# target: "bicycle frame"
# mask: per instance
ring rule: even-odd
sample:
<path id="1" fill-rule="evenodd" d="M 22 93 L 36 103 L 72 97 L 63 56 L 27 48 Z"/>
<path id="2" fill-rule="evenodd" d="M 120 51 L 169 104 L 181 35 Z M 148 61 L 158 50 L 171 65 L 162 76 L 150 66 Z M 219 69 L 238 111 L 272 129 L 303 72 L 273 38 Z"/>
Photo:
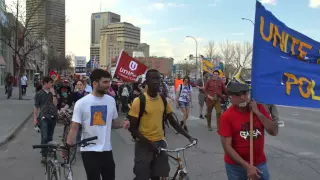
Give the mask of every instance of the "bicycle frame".
<path id="1" fill-rule="evenodd" d="M 175 157 L 169 154 L 168 155 L 171 159 L 175 160 L 178 164 L 178 166 L 174 174 L 173 179 L 175 179 L 181 175 L 181 173 L 186 174 L 187 174 L 187 170 L 186 167 L 183 167 L 182 160 L 180 156 L 180 152 L 176 152 L 177 157 Z"/>
<path id="2" fill-rule="evenodd" d="M 48 148 L 47 161 L 46 165 L 45 166 L 45 172 L 46 178 L 47 180 L 51 180 L 49 176 L 52 174 L 49 174 L 48 169 L 48 164 L 50 163 L 54 166 L 50 168 L 54 168 L 56 172 L 57 176 L 57 180 L 60 180 L 61 176 L 60 171 L 61 164 L 58 161 L 57 155 L 56 153 L 56 149 L 50 148 Z"/>

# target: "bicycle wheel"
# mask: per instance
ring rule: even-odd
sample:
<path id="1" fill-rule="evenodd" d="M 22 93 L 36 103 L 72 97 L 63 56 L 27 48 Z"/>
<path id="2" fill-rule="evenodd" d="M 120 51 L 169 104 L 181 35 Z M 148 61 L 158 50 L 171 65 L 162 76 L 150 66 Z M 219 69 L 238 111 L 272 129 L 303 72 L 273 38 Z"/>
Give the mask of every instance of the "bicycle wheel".
<path id="1" fill-rule="evenodd" d="M 60 180 L 59 175 L 60 172 L 59 171 L 52 162 L 53 161 L 48 161 L 47 164 L 46 169 L 47 167 L 47 178 L 45 179 L 50 180 Z"/>
<path id="2" fill-rule="evenodd" d="M 187 174 L 180 174 L 179 180 L 190 180 L 190 179 Z"/>

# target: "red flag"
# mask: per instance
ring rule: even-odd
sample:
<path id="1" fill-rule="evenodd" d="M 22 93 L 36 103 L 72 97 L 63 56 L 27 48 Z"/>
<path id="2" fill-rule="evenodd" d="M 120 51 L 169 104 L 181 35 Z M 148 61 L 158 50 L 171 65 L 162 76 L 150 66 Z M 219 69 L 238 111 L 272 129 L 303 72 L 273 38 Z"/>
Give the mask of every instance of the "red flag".
<path id="1" fill-rule="evenodd" d="M 148 67 L 135 59 L 131 57 L 123 50 L 122 50 L 118 59 L 118 60 L 115 71 L 115 75 L 116 75 L 121 79 L 125 81 L 134 82 L 137 80 L 138 76 L 142 75 L 146 72 L 147 68 Z"/>
<path id="2" fill-rule="evenodd" d="M 53 80 L 53 81 L 57 81 L 58 80 L 60 75 L 59 74 L 52 70 L 50 70 L 49 75 Z"/>

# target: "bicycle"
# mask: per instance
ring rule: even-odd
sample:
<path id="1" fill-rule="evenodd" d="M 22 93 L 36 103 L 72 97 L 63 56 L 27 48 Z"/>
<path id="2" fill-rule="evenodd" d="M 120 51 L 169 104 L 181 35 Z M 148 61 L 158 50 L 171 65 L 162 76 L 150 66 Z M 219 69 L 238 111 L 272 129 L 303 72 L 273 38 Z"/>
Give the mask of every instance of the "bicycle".
<path id="1" fill-rule="evenodd" d="M 172 160 L 176 161 L 178 166 L 176 172 L 175 170 L 174 176 L 169 179 L 172 180 L 190 180 L 190 178 L 188 176 L 186 162 L 183 153 L 184 163 L 185 161 L 185 165 L 184 167 L 182 161 L 181 157 L 180 152 L 185 150 L 194 146 L 197 144 L 197 141 L 195 141 L 190 144 L 186 145 L 184 148 L 168 149 L 164 148 L 159 148 L 160 151 L 163 151 L 168 153 L 172 152 L 176 153 L 176 157 L 172 156 L 173 155 L 168 154 L 169 158 L 174 159 Z"/>
<path id="2" fill-rule="evenodd" d="M 60 111 L 58 114 L 58 122 L 64 124 L 64 128 L 62 136 L 60 136 L 63 144 L 66 144 L 68 134 L 70 130 L 71 122 L 71 120 L 73 112 L 72 110 L 71 110 L 64 111 Z M 70 155 L 71 159 L 70 161 L 72 165 L 75 164 L 76 160 L 76 157 L 77 147 L 74 147 L 70 149 Z"/>
<path id="3" fill-rule="evenodd" d="M 45 172 L 46 180 L 61 180 L 61 175 L 60 168 L 63 167 L 64 169 L 65 180 L 72 180 L 73 174 L 71 166 L 70 156 L 68 154 L 67 158 L 65 158 L 63 164 L 58 161 L 57 153 L 56 153 L 60 148 L 63 149 L 63 146 L 61 146 L 57 143 L 53 141 L 52 141 L 47 144 L 37 145 L 33 145 L 33 149 L 46 149 L 48 150 L 47 159 L 45 165 Z M 98 138 L 99 137 L 95 136 L 93 137 L 84 139 L 74 144 L 75 145 L 71 145 L 68 147 L 75 147 L 80 146 L 84 147 L 94 143 L 89 143 L 89 141 L 92 141 L 98 139 Z M 69 154 L 69 149 L 67 149 L 67 150 Z"/>

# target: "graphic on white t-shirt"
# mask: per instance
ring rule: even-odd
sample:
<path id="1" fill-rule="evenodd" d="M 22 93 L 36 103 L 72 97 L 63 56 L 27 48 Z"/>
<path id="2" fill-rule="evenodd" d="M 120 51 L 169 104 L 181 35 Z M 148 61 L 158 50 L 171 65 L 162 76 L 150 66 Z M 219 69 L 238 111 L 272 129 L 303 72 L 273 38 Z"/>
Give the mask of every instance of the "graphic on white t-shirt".
<path id="1" fill-rule="evenodd" d="M 91 106 L 91 117 L 90 126 L 106 126 L 107 110 L 107 106 L 105 105 L 101 105 L 97 106 Z"/>
<path id="2" fill-rule="evenodd" d="M 190 98 L 192 91 L 192 87 L 190 85 L 184 86 L 185 85 L 180 85 L 179 90 L 178 88 L 179 92 L 181 87 L 180 98 L 179 96 L 179 101 L 184 102 L 190 102 Z"/>

